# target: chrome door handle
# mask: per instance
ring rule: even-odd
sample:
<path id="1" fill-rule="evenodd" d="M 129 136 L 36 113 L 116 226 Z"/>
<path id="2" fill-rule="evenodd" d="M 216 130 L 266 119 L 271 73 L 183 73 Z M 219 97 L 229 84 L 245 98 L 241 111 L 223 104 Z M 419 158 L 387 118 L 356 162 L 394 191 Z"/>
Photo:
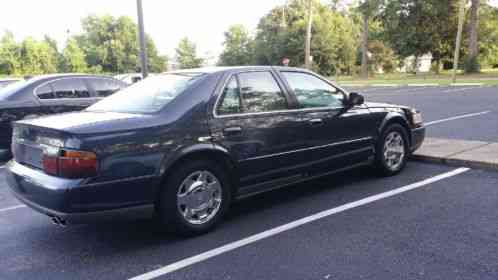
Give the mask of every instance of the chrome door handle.
<path id="1" fill-rule="evenodd" d="M 316 119 L 312 119 L 308 121 L 310 124 L 314 126 L 315 125 L 319 125 L 323 124 L 323 120 L 319 118 L 314 118 Z"/>
<path id="2" fill-rule="evenodd" d="M 230 127 L 223 129 L 223 133 L 226 135 L 233 135 L 242 133 L 242 128 L 240 127 Z"/>

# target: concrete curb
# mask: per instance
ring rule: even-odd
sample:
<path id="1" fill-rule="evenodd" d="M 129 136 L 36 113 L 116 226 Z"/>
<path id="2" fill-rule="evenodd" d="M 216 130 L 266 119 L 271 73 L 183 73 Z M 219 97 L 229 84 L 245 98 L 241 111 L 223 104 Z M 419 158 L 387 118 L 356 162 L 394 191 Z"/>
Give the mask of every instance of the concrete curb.
<path id="1" fill-rule="evenodd" d="M 498 143 L 494 143 L 478 141 L 455 140 L 449 139 L 431 138 L 427 138 L 421 148 L 412 155 L 413 160 L 435 163 L 439 163 L 454 166 L 467 167 L 481 169 L 498 170 Z"/>

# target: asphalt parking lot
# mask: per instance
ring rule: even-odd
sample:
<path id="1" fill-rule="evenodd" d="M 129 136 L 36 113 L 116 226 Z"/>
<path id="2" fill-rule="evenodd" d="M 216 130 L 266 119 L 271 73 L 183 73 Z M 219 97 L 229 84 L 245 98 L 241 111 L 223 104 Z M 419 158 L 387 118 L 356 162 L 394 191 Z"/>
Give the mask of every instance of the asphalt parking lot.
<path id="1" fill-rule="evenodd" d="M 184 239 L 165 234 L 151 220 L 75 226 L 64 228 L 53 226 L 46 217 L 20 205 L 9 193 L 3 177 L 4 171 L 0 167 L 0 279 L 150 279 L 153 275 L 163 279 L 498 279 L 498 172 L 474 169 L 470 170 L 428 163 L 410 162 L 403 174 L 388 178 L 379 178 L 368 169 L 360 169 L 253 197 L 235 204 L 227 220 L 215 231 L 199 237 Z M 462 87 L 433 87 L 387 88 L 377 87 L 354 89 L 365 94 L 367 101 L 399 103 L 414 106 L 423 111 L 427 122 L 432 123 L 428 128 L 428 136 L 498 142 L 498 88 L 466 86 Z"/>
<path id="2" fill-rule="evenodd" d="M 436 137 L 454 139 L 474 140 L 492 142 L 498 142 L 498 101 L 498 87 L 484 86 L 444 86 L 440 87 L 430 86 L 419 86 L 416 87 L 345 87 L 350 90 L 359 92 L 365 95 L 367 101 L 392 103 L 406 105 L 414 107 L 422 111 L 426 122 L 430 124 L 427 132 L 430 137 Z"/>

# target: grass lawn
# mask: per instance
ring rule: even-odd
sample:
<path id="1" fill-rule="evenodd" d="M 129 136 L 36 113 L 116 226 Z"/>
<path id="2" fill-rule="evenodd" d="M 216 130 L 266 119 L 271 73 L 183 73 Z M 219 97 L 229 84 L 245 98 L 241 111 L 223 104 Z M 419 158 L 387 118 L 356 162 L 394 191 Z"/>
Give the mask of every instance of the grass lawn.
<path id="1" fill-rule="evenodd" d="M 382 74 L 378 74 L 366 80 L 355 76 L 338 76 L 337 81 L 341 84 L 362 84 L 366 85 L 375 84 L 399 84 L 403 85 L 410 84 L 431 84 L 433 83 L 443 85 L 447 85 L 452 84 L 452 76 L 450 71 L 444 71 L 437 75 L 432 73 L 422 73 L 418 75 L 405 73 Z M 457 83 L 482 83 L 486 85 L 491 85 L 498 86 L 498 69 L 491 69 L 487 70 L 482 70 L 482 72 L 478 74 L 471 74 L 467 75 L 460 72 L 457 76 Z M 336 80 L 335 76 L 330 79 Z"/>

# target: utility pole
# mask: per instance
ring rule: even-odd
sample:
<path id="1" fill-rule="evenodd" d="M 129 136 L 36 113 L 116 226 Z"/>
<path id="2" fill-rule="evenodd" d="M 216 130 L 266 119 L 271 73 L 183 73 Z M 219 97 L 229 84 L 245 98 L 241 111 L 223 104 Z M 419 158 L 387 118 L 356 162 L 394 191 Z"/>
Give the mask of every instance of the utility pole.
<path id="1" fill-rule="evenodd" d="M 306 35 L 305 54 L 305 68 L 307 69 L 311 69 L 311 40 L 312 20 L 312 1 L 314 0 L 308 0 L 308 16 L 307 31 Z"/>
<path id="2" fill-rule="evenodd" d="M 137 0 L 138 25 L 138 33 L 140 48 L 140 49 L 141 71 L 144 79 L 148 76 L 148 66 L 146 52 L 145 32 L 144 31 L 143 13 L 142 4 L 142 0 Z"/>
<path id="3" fill-rule="evenodd" d="M 459 14 L 458 25 L 458 31 L 456 41 L 454 56 L 453 68 L 452 81 L 454 83 L 456 82 L 456 78 L 457 74 L 459 60 L 461 41 L 463 28 L 464 20 L 465 4 L 466 0 L 460 0 Z"/>

